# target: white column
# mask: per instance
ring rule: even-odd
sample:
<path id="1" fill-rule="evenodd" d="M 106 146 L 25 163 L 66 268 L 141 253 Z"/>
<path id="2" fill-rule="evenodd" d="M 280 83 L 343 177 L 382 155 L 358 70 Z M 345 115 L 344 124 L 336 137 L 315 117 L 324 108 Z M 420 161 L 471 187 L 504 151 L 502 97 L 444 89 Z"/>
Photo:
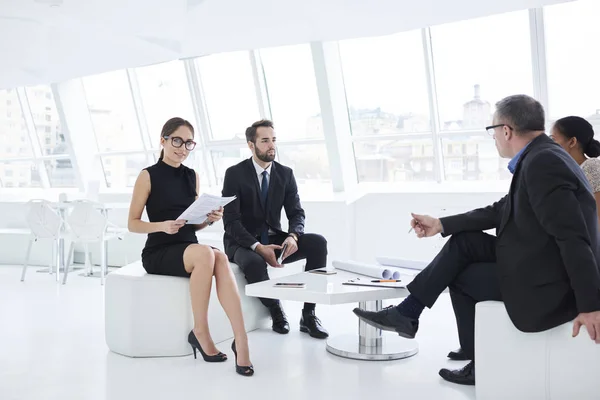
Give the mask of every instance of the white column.
<path id="1" fill-rule="evenodd" d="M 99 157 L 96 156 L 98 149 L 82 81 L 78 78 L 64 82 L 51 85 L 58 112 L 62 125 L 62 131 L 69 146 L 69 153 L 80 191 L 87 192 L 89 181 L 101 181 L 101 187 L 106 187 L 106 182 Z"/>
<path id="2" fill-rule="evenodd" d="M 197 137 L 200 147 L 198 150 L 202 151 L 203 159 L 203 166 L 206 170 L 206 174 L 209 179 L 209 187 L 216 187 L 216 173 L 208 146 L 210 139 L 210 134 L 211 130 L 210 123 L 203 93 L 202 85 L 197 66 L 193 59 L 185 59 L 184 64 L 195 118 L 199 126 L 196 130 L 200 133 Z"/>
<path id="3" fill-rule="evenodd" d="M 441 183 L 444 179 L 445 174 L 444 169 L 443 154 L 441 146 L 439 115 L 437 107 L 437 93 L 431 41 L 431 33 L 430 28 L 424 28 L 421 30 L 426 69 L 427 85 L 429 93 L 429 99 L 430 121 L 433 141 L 434 165 L 435 178 L 437 183 Z"/>
<path id="4" fill-rule="evenodd" d="M 313 42 L 311 45 L 315 74 L 320 102 L 323 127 L 331 172 L 333 192 L 343 192 L 351 189 L 357 185 L 357 173 L 351 134 L 351 128 L 348 113 L 338 42 Z"/>
<path id="5" fill-rule="evenodd" d="M 550 114 L 549 105 L 547 73 L 546 44 L 545 37 L 544 16 L 542 8 L 529 9 L 530 32 L 532 59 L 532 72 L 534 87 L 534 96 L 543 106 L 548 119 Z"/>

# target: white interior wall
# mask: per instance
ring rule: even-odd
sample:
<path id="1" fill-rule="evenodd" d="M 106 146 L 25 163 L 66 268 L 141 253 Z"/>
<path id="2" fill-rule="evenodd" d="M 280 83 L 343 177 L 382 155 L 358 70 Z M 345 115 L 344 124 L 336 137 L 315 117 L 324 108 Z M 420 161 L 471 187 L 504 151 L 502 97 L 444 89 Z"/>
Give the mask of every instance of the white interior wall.
<path id="1" fill-rule="evenodd" d="M 318 201 L 304 201 L 303 206 L 307 214 L 306 231 L 320 233 L 328 239 L 329 259 L 351 259 L 367 262 L 374 262 L 376 255 L 382 255 L 426 260 L 432 257 L 443 245 L 444 239 L 438 238 L 418 240 L 413 233 L 408 233 L 411 212 L 424 213 L 439 216 L 452 214 L 491 204 L 503 195 L 499 192 L 488 193 L 369 193 L 350 202 L 342 200 Z M 146 235 L 128 233 L 122 241 L 114 240 L 109 243 L 109 265 L 120 266 L 140 258 Z M 0 264 L 21 264 L 25 258 L 28 236 L 0 234 Z M 26 207 L 23 203 L 0 202 L 0 228 L 21 228 L 26 227 L 25 217 Z M 200 242 L 222 247 L 222 224 L 216 224 L 198 234 Z M 32 253 L 31 264 L 48 265 L 51 256 L 49 243 L 36 243 Z M 109 216 L 111 221 L 126 227 L 127 209 L 110 210 Z M 105 201 L 129 201 L 126 195 L 113 196 L 101 199 Z M 99 263 L 99 249 L 92 247 L 93 263 Z M 81 262 L 82 257 L 77 248 L 75 261 Z M 284 214 L 281 220 L 286 221 Z"/>

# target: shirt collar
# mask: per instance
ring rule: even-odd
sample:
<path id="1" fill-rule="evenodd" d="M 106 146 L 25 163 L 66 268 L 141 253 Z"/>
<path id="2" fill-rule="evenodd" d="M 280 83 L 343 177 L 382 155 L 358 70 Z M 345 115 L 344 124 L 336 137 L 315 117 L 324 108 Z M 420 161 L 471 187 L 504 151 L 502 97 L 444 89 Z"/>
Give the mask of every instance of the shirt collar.
<path id="1" fill-rule="evenodd" d="M 510 174 L 514 174 L 517 165 L 524 151 L 529 145 L 531 143 L 529 143 L 523 147 L 509 162 L 508 165 L 508 170 L 512 173 Z"/>
<path id="2" fill-rule="evenodd" d="M 254 157 L 252 157 L 252 159 L 253 165 L 258 176 L 262 176 L 263 171 L 267 171 L 267 175 L 270 176 L 271 172 L 272 163 L 270 163 L 268 167 L 265 169 L 258 164 L 254 159 Z"/>

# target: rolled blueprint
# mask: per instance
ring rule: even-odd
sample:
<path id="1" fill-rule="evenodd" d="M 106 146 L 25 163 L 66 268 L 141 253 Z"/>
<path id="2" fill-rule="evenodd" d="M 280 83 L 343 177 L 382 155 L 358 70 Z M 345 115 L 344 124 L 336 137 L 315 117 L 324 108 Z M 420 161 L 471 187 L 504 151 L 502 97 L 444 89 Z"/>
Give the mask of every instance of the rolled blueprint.
<path id="1" fill-rule="evenodd" d="M 411 260 L 396 258 L 381 256 L 376 257 L 376 261 L 380 264 L 384 266 L 400 268 L 404 268 L 414 270 L 423 270 L 428 264 L 428 262 L 415 260 Z"/>
<path id="2" fill-rule="evenodd" d="M 400 273 L 392 268 L 386 267 L 381 265 L 361 263 L 357 262 L 349 261 L 332 261 L 332 265 L 337 269 L 344 270 L 350 272 L 380 279 L 400 279 Z"/>

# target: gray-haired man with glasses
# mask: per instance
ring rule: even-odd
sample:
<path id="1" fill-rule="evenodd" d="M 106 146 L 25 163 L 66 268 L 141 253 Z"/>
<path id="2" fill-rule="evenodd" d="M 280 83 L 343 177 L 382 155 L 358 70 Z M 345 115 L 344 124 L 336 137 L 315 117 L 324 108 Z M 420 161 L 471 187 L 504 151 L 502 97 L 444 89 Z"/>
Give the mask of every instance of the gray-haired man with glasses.
<path id="1" fill-rule="evenodd" d="M 376 313 L 355 309 L 355 314 L 364 321 L 381 329 L 393 331 L 404 337 L 415 338 L 419 325 L 419 316 L 425 307 L 431 308 L 441 293 L 448 287 L 456 318 L 463 359 L 473 360 L 460 370 L 441 369 L 440 376 L 453 383 L 475 385 L 474 324 L 476 302 L 501 299 L 516 328 L 524 332 L 540 332 L 574 320 L 573 334 L 578 335 L 581 325 L 585 325 L 592 340 L 600 344 L 600 248 L 595 198 L 581 168 L 565 151 L 544 134 L 544 110 L 540 103 L 526 95 L 509 96 L 497 103 L 492 125 L 486 128 L 493 137 L 500 156 L 511 159 L 508 166 L 513 176 L 509 193 L 493 205 L 458 215 L 442 218 L 414 214 L 411 223 L 418 237 L 429 237 L 439 234 L 451 237 L 437 256 L 407 287 L 411 294 L 399 305 Z M 496 228 L 496 237 L 482 231 Z"/>

